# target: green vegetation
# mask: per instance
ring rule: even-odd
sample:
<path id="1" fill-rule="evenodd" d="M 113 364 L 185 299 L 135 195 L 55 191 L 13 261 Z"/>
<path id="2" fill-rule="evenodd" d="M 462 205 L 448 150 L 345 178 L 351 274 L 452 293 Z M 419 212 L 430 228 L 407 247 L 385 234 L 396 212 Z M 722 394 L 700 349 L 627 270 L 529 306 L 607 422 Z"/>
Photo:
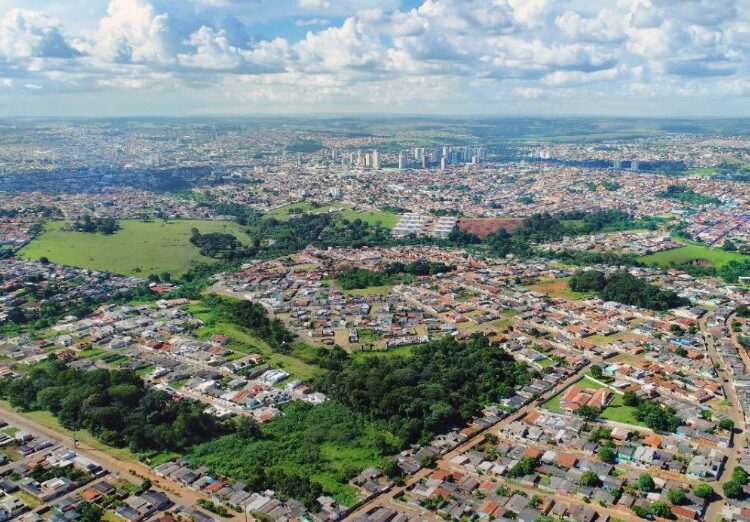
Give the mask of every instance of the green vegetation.
<path id="1" fill-rule="evenodd" d="M 636 426 L 645 426 L 645 423 L 636 416 L 636 408 L 625 404 L 622 395 L 615 393 L 613 398 L 601 414 L 601 418 L 608 420 Z"/>
<path id="2" fill-rule="evenodd" d="M 265 341 L 252 333 L 249 327 L 235 324 L 231 304 L 239 301 L 227 298 L 221 298 L 217 296 L 204 296 L 201 304 L 187 308 L 195 317 L 204 321 L 205 325 L 195 332 L 199 337 L 206 338 L 216 333 L 226 335 L 232 339 L 228 347 L 236 351 L 249 354 L 257 353 L 263 355 L 264 359 L 270 363 L 287 371 L 292 377 L 308 381 L 320 374 L 321 369 L 314 364 L 314 354 L 310 354 L 311 348 L 298 341 L 285 345 L 284 350 L 289 349 L 287 353 L 280 353 Z"/>
<path id="3" fill-rule="evenodd" d="M 634 404 L 628 402 L 626 392 L 625 396 L 614 392 L 614 396 L 607 406 L 601 410 L 594 408 L 595 411 L 588 411 L 595 418 L 602 418 L 604 419 L 636 426 L 645 426 L 646 424 L 635 416 L 636 408 Z M 546 402 L 543 407 L 555 413 L 562 413 L 563 411 L 560 405 L 560 400 L 565 391 L 563 390 Z M 594 390 L 604 386 L 596 382 L 587 375 L 584 378 L 575 383 L 579 388 Z M 585 409 L 583 413 L 588 413 Z"/>
<path id="4" fill-rule="evenodd" d="M 537 256 L 556 260 L 568 265 L 581 266 L 581 265 L 588 266 L 594 264 L 601 264 L 615 266 L 644 266 L 644 263 L 636 256 L 632 254 L 622 254 L 611 252 L 596 252 L 573 250 L 563 250 L 555 252 L 536 252 Z"/>
<path id="5" fill-rule="evenodd" d="M 655 484 L 653 479 L 649 474 L 645 473 L 640 475 L 636 483 L 636 487 L 640 490 L 647 493 L 653 491 L 655 487 Z"/>
<path id="6" fill-rule="evenodd" d="M 199 221 L 191 220 L 167 222 L 161 221 L 146 222 L 137 220 L 124 220 L 119 223 L 122 229 L 113 235 L 97 235 L 80 232 L 65 231 L 65 222 L 51 222 L 45 225 L 44 232 L 19 251 L 18 256 L 33 261 L 45 256 L 52 262 L 140 277 L 168 272 L 175 276 L 183 274 L 190 268 L 201 262 L 212 261 L 199 253 L 199 249 L 190 243 L 191 229 L 198 228 L 202 233 L 229 232 L 240 238 L 248 239 L 236 223 L 225 221 Z"/>
<path id="7" fill-rule="evenodd" d="M 591 487 L 599 487 L 602 483 L 596 473 L 592 471 L 584 471 L 581 477 L 580 481 L 581 485 Z"/>
<path id="8" fill-rule="evenodd" d="M 658 265 L 666 268 L 677 267 L 698 261 L 703 261 L 709 263 L 717 269 L 733 261 L 742 262 L 750 260 L 750 256 L 746 256 L 736 252 L 732 252 L 721 249 L 713 248 L 698 244 L 691 244 L 674 249 L 666 250 L 649 255 L 641 257 L 640 261 L 648 265 Z"/>
<path id="9" fill-rule="evenodd" d="M 736 283 L 740 277 L 750 275 L 750 256 L 732 250 L 712 248 L 696 243 L 692 243 L 682 247 L 664 251 L 639 258 L 643 263 L 662 266 L 666 268 L 677 268 L 697 277 L 710 276 L 718 276 L 731 283 Z"/>
<path id="10" fill-rule="evenodd" d="M 220 437 L 195 447 L 185 458 L 194 465 L 205 465 L 216 472 L 246 482 L 253 490 L 273 489 L 286 496 L 293 497 L 310 505 L 323 493 L 331 495 L 344 504 L 351 505 L 357 500 L 357 491 L 346 483 L 364 468 L 373 466 L 390 471 L 390 460 L 386 455 L 396 452 L 399 447 L 398 440 L 383 429 L 365 420 L 363 416 L 332 400 L 314 407 L 300 402 L 291 403 L 284 407 L 284 415 L 267 424 L 261 425 L 258 431 L 249 436 L 240 433 Z"/>
<path id="11" fill-rule="evenodd" d="M 626 402 L 629 404 L 635 404 L 632 414 L 635 419 L 641 422 L 647 427 L 658 432 L 675 432 L 677 428 L 683 424 L 682 419 L 676 415 L 675 410 L 668 406 L 661 405 L 653 402 L 637 399 L 635 403 L 630 395 Z M 632 406 L 623 406 L 626 407 L 634 407 Z"/>
<path id="12" fill-rule="evenodd" d="M 675 488 L 667 490 L 667 498 L 669 502 L 675 505 L 680 505 L 684 502 L 686 498 L 686 492 L 682 489 L 673 489 Z"/>
<path id="13" fill-rule="evenodd" d="M 72 230 L 79 232 L 90 233 L 98 233 L 106 235 L 110 235 L 122 229 L 121 227 L 115 219 L 111 218 L 102 218 L 92 219 L 90 215 L 85 215 L 83 221 L 76 219 L 71 226 Z"/>
<path id="14" fill-rule="evenodd" d="M 712 497 L 715 493 L 713 489 L 709 484 L 705 483 L 700 483 L 693 488 L 693 493 L 698 497 L 704 499 L 708 499 Z"/>
<path id="15" fill-rule="evenodd" d="M 218 258 L 227 258 L 229 259 L 237 257 L 241 254 L 242 244 L 234 235 L 216 232 L 205 234 L 201 234 L 197 228 L 192 228 L 191 233 L 190 242 L 200 249 L 200 254 L 207 257 Z"/>
<path id="16" fill-rule="evenodd" d="M 301 202 L 280 207 L 265 213 L 265 218 L 274 218 L 280 220 L 286 220 L 299 215 L 308 213 L 315 214 L 330 214 L 334 216 L 338 216 L 352 222 L 358 219 L 372 226 L 379 225 L 389 229 L 393 228 L 398 221 L 400 212 L 395 212 L 387 208 L 379 210 L 367 211 L 358 211 L 349 207 L 332 205 L 321 206 L 310 202 Z"/>
<path id="17" fill-rule="evenodd" d="M 433 275 L 452 271 L 456 269 L 441 262 L 431 262 L 421 259 L 412 263 L 406 264 L 399 262 L 390 263 L 381 270 L 372 271 L 356 267 L 348 267 L 341 270 L 336 274 L 337 284 L 344 290 L 351 290 L 385 286 L 407 281 L 414 276 Z"/>
<path id="18" fill-rule="evenodd" d="M 285 326 L 283 322 L 276 318 L 270 320 L 264 307 L 260 304 L 244 300 L 229 299 L 212 294 L 204 297 L 203 304 L 212 309 L 221 317 L 225 318 L 230 322 L 247 330 L 253 335 L 261 339 L 275 351 L 284 354 L 289 354 L 296 339 L 296 335 L 289 331 Z"/>
<path id="19" fill-rule="evenodd" d="M 603 272 L 595 270 L 577 271 L 570 280 L 569 285 L 572 290 L 578 292 L 596 291 L 601 299 L 653 310 L 663 311 L 688 304 L 686 300 L 679 297 L 675 292 L 668 290 L 662 290 L 637 277 L 633 276 L 626 271 L 618 271 L 608 276 Z"/>
<path id="20" fill-rule="evenodd" d="M 532 473 L 536 467 L 538 462 L 536 458 L 532 457 L 524 457 L 515 464 L 515 465 L 508 470 L 507 476 L 511 478 L 519 478 Z"/>
<path id="21" fill-rule="evenodd" d="M 655 229 L 660 220 L 654 219 L 645 219 L 637 220 L 629 214 L 618 210 L 599 210 L 591 212 L 575 211 L 556 214 L 544 213 L 535 214 L 525 219 L 520 227 L 511 234 L 501 228 L 485 237 L 483 242 L 489 247 L 490 253 L 496 256 L 503 257 L 511 253 L 520 256 L 528 256 L 533 253 L 532 248 L 533 244 L 560 240 L 566 236 L 584 235 L 602 232 L 611 232 L 644 228 Z"/>
<path id="22" fill-rule="evenodd" d="M 729 498 L 736 499 L 741 498 L 744 494 L 744 486 L 748 484 L 748 473 L 740 466 L 736 466 L 732 472 L 731 478 L 732 479 L 722 485 L 724 495 Z"/>
<path id="23" fill-rule="evenodd" d="M 695 205 L 700 205 L 719 204 L 722 202 L 717 198 L 703 194 L 697 193 L 683 185 L 673 185 L 668 186 L 665 190 L 656 195 L 660 197 L 676 200 L 686 204 Z"/>
<path id="24" fill-rule="evenodd" d="M 174 402 L 167 393 L 146 390 L 143 381 L 132 371 L 95 370 L 87 373 L 67 368 L 64 363 L 53 359 L 49 363 L 32 368 L 27 377 L 0 380 L 0 395 L 13 406 L 26 411 L 45 410 L 53 413 L 65 428 L 88 430 L 104 443 L 116 447 L 129 447 L 132 451 L 153 450 L 169 450 L 180 451 L 217 435 L 231 431 L 230 427 L 203 413 L 205 405 L 189 400 Z"/>
<path id="25" fill-rule="evenodd" d="M 332 398 L 365 415 L 368 419 L 385 423 L 389 431 L 405 442 L 430 440 L 434 435 L 463 424 L 479 411 L 481 406 L 513 395 L 515 386 L 530 382 L 532 375 L 525 365 L 515 362 L 511 356 L 491 344 L 486 337 L 474 333 L 464 345 L 451 337 L 415 347 L 411 357 L 377 357 L 355 360 L 347 359 L 341 363 L 337 360 L 328 374 L 320 380 L 321 390 Z"/>

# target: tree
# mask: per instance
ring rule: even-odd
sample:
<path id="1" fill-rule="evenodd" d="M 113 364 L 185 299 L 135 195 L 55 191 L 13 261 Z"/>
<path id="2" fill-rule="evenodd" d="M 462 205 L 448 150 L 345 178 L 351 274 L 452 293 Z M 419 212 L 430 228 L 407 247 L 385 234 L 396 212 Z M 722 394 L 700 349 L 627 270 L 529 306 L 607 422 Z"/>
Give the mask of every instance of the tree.
<path id="1" fill-rule="evenodd" d="M 668 490 L 667 494 L 667 498 L 669 502 L 675 505 L 681 505 L 685 501 L 686 495 L 685 491 L 681 489 L 677 489 L 673 488 Z"/>
<path id="2" fill-rule="evenodd" d="M 679 336 L 685 334 L 685 330 L 678 324 L 674 323 L 670 325 L 670 332 L 674 334 Z"/>
<path id="3" fill-rule="evenodd" d="M 50 264 L 50 262 L 49 258 L 45 256 L 41 256 L 39 259 L 39 262 L 44 265 L 46 265 Z"/>
<path id="4" fill-rule="evenodd" d="M 748 485 L 748 473 L 740 465 L 734 468 L 732 475 L 732 479 L 743 485 Z"/>
<path id="5" fill-rule="evenodd" d="M 601 481 L 596 473 L 589 471 L 584 471 L 581 476 L 580 483 L 584 486 L 593 487 L 597 487 L 601 485 Z"/>
<path id="6" fill-rule="evenodd" d="M 524 457 L 511 468 L 508 472 L 508 476 L 511 478 L 518 478 L 532 473 L 536 467 L 537 463 L 537 459 L 533 457 Z"/>
<path id="7" fill-rule="evenodd" d="M 623 405 L 631 407 L 636 407 L 640 404 L 640 400 L 637 395 L 634 391 L 626 391 L 623 396 Z"/>
<path id="8" fill-rule="evenodd" d="M 600 292 L 607 286 L 607 277 L 605 273 L 597 270 L 589 270 L 587 271 L 578 271 L 572 276 L 569 282 L 569 286 L 573 291 L 580 292 L 593 291 Z"/>
<path id="9" fill-rule="evenodd" d="M 250 441 L 257 440 L 262 438 L 262 433 L 258 424 L 255 420 L 243 416 L 237 420 L 236 433 L 240 437 L 245 441 Z"/>
<path id="10" fill-rule="evenodd" d="M 615 462 L 616 458 L 616 453 L 611 447 L 603 446 L 598 450 L 597 454 L 600 459 L 604 462 L 611 463 Z"/>
<path id="11" fill-rule="evenodd" d="M 655 488 L 655 484 L 652 477 L 648 474 L 641 474 L 636 483 L 636 487 L 640 490 L 644 492 L 651 492 Z"/>
<path id="12" fill-rule="evenodd" d="M 696 496 L 703 499 L 707 499 L 711 498 L 714 494 L 714 490 L 709 484 L 705 483 L 700 483 L 694 487 L 693 492 Z"/>
<path id="13" fill-rule="evenodd" d="M 722 488 L 725 496 L 732 499 L 736 499 L 740 498 L 743 494 L 743 485 L 739 482 L 733 479 L 723 484 Z"/>
<path id="14" fill-rule="evenodd" d="M 590 375 L 596 379 L 601 379 L 603 374 L 603 371 L 600 365 L 593 365 L 590 370 Z"/>
<path id="15" fill-rule="evenodd" d="M 719 427 L 724 430 L 731 431 L 733 430 L 735 425 L 733 420 L 727 418 L 723 419 L 719 422 Z"/>
<path id="16" fill-rule="evenodd" d="M 583 405 L 576 410 L 576 414 L 581 417 L 587 420 L 592 421 L 597 419 L 600 413 L 600 409 L 587 405 Z"/>
<path id="17" fill-rule="evenodd" d="M 658 501 L 654 501 L 650 507 L 653 515 L 663 518 L 672 519 L 674 516 L 670 508 L 666 503 Z"/>

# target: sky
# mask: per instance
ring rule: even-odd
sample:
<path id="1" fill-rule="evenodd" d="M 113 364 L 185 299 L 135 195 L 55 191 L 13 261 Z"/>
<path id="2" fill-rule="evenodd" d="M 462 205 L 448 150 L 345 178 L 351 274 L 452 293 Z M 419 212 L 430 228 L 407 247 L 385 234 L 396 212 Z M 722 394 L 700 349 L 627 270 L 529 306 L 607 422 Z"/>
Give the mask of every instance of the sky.
<path id="1" fill-rule="evenodd" d="M 43 0 L 0 0 L 0 116 L 62 117 L 251 115 L 255 114 L 510 115 L 596 115 L 686 117 L 750 117 L 750 0 Z"/>

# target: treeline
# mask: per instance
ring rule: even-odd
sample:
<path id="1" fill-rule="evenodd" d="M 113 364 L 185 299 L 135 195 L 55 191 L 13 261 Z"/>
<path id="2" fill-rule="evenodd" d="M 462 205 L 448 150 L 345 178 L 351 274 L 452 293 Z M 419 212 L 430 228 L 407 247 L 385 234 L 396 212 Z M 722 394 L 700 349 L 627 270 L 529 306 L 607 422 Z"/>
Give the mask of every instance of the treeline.
<path id="1" fill-rule="evenodd" d="M 85 215 L 82 220 L 77 219 L 71 224 L 71 229 L 78 232 L 91 233 L 99 233 L 107 235 L 113 234 L 121 229 L 121 227 L 115 219 L 109 217 L 92 219 L 90 215 Z"/>
<path id="2" fill-rule="evenodd" d="M 638 398 L 634 392 L 627 392 L 623 398 L 624 404 L 627 406 L 635 407 L 634 417 L 645 424 L 649 428 L 659 432 L 666 432 L 673 433 L 684 423 L 673 408 L 646 400 Z"/>
<path id="3" fill-rule="evenodd" d="M 11 307 L 7 312 L 5 320 L 0 325 L 0 335 L 9 335 L 23 331 L 36 331 L 51 327 L 60 319 L 67 315 L 73 315 L 77 317 L 83 317 L 92 313 L 96 307 L 100 305 L 102 301 L 98 301 L 89 297 L 74 301 L 67 301 L 63 303 L 49 300 L 45 300 L 37 308 L 24 308 L 20 306 Z M 50 291 L 55 291 L 46 289 L 41 293 L 45 294 Z"/>
<path id="4" fill-rule="evenodd" d="M 683 185 L 672 184 L 662 191 L 657 194 L 658 197 L 676 200 L 687 204 L 698 205 L 718 204 L 722 202 L 718 198 L 696 192 Z"/>
<path id="5" fill-rule="evenodd" d="M 485 405 L 513 395 L 516 386 L 527 384 L 532 380 L 532 373 L 526 365 L 517 362 L 506 352 L 493 345 L 482 335 L 474 333 L 466 343 L 460 343 L 450 336 L 415 348 L 411 357 L 374 357 L 359 361 L 346 358 L 319 380 L 318 385 L 323 392 L 373 421 L 384 423 L 388 430 L 405 443 L 430 440 L 437 434 L 466 423 Z"/>
<path id="6" fill-rule="evenodd" d="M 670 263 L 670 266 L 685 272 L 695 277 L 706 277 L 713 276 L 720 277 L 729 283 L 737 283 L 740 277 L 745 277 L 750 276 L 750 259 L 739 261 L 733 260 L 723 265 L 717 267 L 713 266 L 706 266 L 688 263 Z"/>
<path id="7" fill-rule="evenodd" d="M 601 299 L 658 311 L 663 311 L 689 304 L 689 301 L 680 297 L 673 291 L 660 289 L 644 280 L 634 276 L 626 271 L 618 271 L 609 275 L 597 270 L 577 271 L 569 280 L 569 286 L 573 291 L 582 292 L 592 291 L 597 293 Z"/>
<path id="8" fill-rule="evenodd" d="M 373 271 L 357 267 L 345 267 L 336 274 L 336 279 L 340 287 L 345 290 L 360 289 L 391 284 L 408 281 L 409 277 L 431 275 L 450 272 L 456 268 L 441 262 L 433 262 L 422 259 L 410 263 L 394 262 L 387 265 L 381 270 Z"/>
<path id="9" fill-rule="evenodd" d="M 642 267 L 646 265 L 639 260 L 637 255 L 631 254 L 623 254 L 612 252 L 601 252 L 574 250 L 563 250 L 556 252 L 536 252 L 537 256 L 556 260 L 566 264 L 579 266 L 586 265 L 602 265 L 619 266 Z"/>
<path id="10" fill-rule="evenodd" d="M 232 234 L 214 232 L 214 233 L 203 234 L 196 228 L 192 228 L 190 242 L 194 245 L 199 248 L 201 255 L 217 258 L 227 258 L 232 259 L 242 254 L 243 244 Z"/>
<path id="11" fill-rule="evenodd" d="M 511 254 L 522 257 L 527 257 L 534 254 L 533 244 L 558 241 L 567 236 L 574 236 L 605 232 L 610 232 L 641 228 L 656 229 L 658 220 L 652 219 L 635 219 L 632 215 L 619 210 L 607 209 L 589 212 L 575 211 L 553 214 L 547 212 L 535 214 L 525 219 L 520 227 L 511 234 L 502 228 L 493 233 L 486 236 L 483 242 L 488 246 L 491 254 L 501 257 Z"/>
<path id="12" fill-rule="evenodd" d="M 85 372 L 69 368 L 62 362 L 53 358 L 46 364 L 37 365 L 26 377 L 0 380 L 0 396 L 16 407 L 26 411 L 43 410 L 52 412 L 63 426 L 69 429 L 87 429 L 104 443 L 117 447 L 127 447 L 133 451 L 157 450 L 182 451 L 221 434 L 230 433 L 234 427 L 202 412 L 206 406 L 193 400 L 175 401 L 165 392 L 147 390 L 141 378 L 135 372 L 123 370 L 114 371 L 101 369 Z"/>
<path id="13" fill-rule="evenodd" d="M 289 331 L 281 320 L 269 317 L 264 307 L 257 303 L 244 300 L 235 300 L 221 297 L 211 293 L 203 298 L 203 303 L 208 307 L 233 323 L 249 330 L 252 334 L 266 342 L 271 348 L 280 353 L 289 353 L 292 349 L 294 342 L 298 340 L 296 335 Z"/>

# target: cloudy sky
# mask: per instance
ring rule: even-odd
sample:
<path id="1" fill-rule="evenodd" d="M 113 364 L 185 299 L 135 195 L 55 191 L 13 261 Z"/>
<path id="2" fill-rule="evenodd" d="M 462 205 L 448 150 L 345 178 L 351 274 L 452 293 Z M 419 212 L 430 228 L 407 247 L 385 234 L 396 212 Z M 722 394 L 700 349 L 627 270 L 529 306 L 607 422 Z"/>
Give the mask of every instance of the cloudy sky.
<path id="1" fill-rule="evenodd" d="M 479 114 L 550 114 L 697 116 L 750 116 L 750 0 L 11 0 L 0 0 L 0 116 L 221 115 L 272 113 Z"/>

